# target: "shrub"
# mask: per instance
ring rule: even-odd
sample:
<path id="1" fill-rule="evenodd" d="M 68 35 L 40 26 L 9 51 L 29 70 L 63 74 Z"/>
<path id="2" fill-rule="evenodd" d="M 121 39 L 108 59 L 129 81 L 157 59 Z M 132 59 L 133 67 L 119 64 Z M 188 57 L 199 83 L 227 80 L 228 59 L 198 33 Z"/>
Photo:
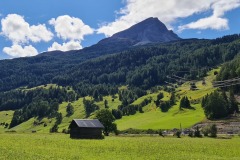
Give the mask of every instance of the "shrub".
<path id="1" fill-rule="evenodd" d="M 160 130 L 158 132 L 159 136 L 160 136 L 164 137 L 163 132 L 164 131 Z"/>
<path id="2" fill-rule="evenodd" d="M 210 137 L 217 137 L 217 128 L 216 124 L 214 124 L 210 126 Z"/>
<path id="3" fill-rule="evenodd" d="M 51 128 L 50 129 L 50 133 L 58 132 L 58 125 L 57 124 L 53 124 L 55 125 Z"/>
<path id="4" fill-rule="evenodd" d="M 188 135 L 189 137 L 193 137 L 194 136 L 194 132 L 192 131 L 190 131 Z"/>
<path id="5" fill-rule="evenodd" d="M 174 134 L 178 137 L 176 138 L 181 138 L 181 131 L 179 130 Z"/>
<path id="6" fill-rule="evenodd" d="M 200 132 L 198 125 L 196 129 L 194 132 L 194 137 L 202 137 L 201 133 Z"/>

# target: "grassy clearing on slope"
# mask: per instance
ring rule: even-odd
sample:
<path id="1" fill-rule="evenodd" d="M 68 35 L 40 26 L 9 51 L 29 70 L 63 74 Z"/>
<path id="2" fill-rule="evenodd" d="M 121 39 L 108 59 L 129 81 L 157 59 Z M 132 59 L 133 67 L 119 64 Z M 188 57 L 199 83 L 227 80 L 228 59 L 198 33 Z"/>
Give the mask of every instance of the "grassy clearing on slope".
<path id="1" fill-rule="evenodd" d="M 121 119 L 116 121 L 119 130 L 124 130 L 129 128 L 142 129 L 166 129 L 179 128 L 181 122 L 182 127 L 185 128 L 191 127 L 194 124 L 201 121 L 205 118 L 203 111 L 200 105 L 198 104 L 192 106 L 196 109 L 194 110 L 184 109 L 183 111 L 179 111 L 179 103 L 174 106 L 167 112 L 161 112 L 159 108 L 156 108 L 156 110 L 149 111 L 144 113 L 137 113 L 136 115 L 132 116 L 125 116 Z"/>
<path id="2" fill-rule="evenodd" d="M 14 111 L 1 111 L 0 114 L 0 123 L 6 123 L 10 124 L 13 116 Z M 4 128 L 5 127 L 0 125 L 0 132 L 3 132 L 7 130 Z"/>
<path id="3" fill-rule="evenodd" d="M 213 88 L 212 83 L 214 79 L 215 81 L 216 75 L 213 74 L 215 73 L 213 72 L 218 71 L 221 69 L 220 68 L 214 69 L 209 72 L 207 77 L 205 77 L 205 79 L 206 85 L 202 85 L 202 81 L 195 82 L 197 87 L 199 89 L 195 91 L 191 91 L 190 88 L 190 84 L 189 82 L 185 83 L 177 89 L 177 94 L 181 96 L 187 96 L 191 99 L 189 100 L 196 100 L 200 99 L 204 96 L 216 90 L 216 88 Z"/>
<path id="4" fill-rule="evenodd" d="M 42 85 L 35 87 L 31 88 L 23 87 L 19 88 L 19 89 L 27 91 L 30 90 L 40 89 L 41 88 L 46 89 L 50 89 L 52 86 L 52 88 L 56 88 L 59 86 L 55 84 L 45 84 L 47 85 Z M 59 87 L 61 87 L 60 85 Z"/>
<path id="5" fill-rule="evenodd" d="M 68 102 L 63 102 L 59 107 L 59 112 L 62 113 L 63 118 L 62 122 L 59 126 L 59 130 L 61 133 L 62 129 L 68 129 L 69 124 L 70 124 L 73 119 L 81 119 L 85 118 L 85 111 L 83 103 L 83 98 L 81 98 L 76 101 L 72 103 L 71 103 L 74 108 L 74 114 L 72 116 L 68 117 L 65 115 L 67 115 L 66 108 L 67 104 L 68 106 Z"/>
<path id="6" fill-rule="evenodd" d="M 4 123 L 10 123 L 11 122 L 14 111 L 1 111 L 0 114 L 0 123 L 6 122 Z"/>
<path id="7" fill-rule="evenodd" d="M 163 91 L 160 91 L 160 92 L 148 94 L 139 98 L 131 104 L 135 105 L 139 105 L 142 101 L 143 103 L 144 99 L 147 99 L 152 98 L 153 101 L 156 101 L 157 99 L 157 95 L 161 92 L 164 94 L 164 98 L 161 100 L 165 101 L 169 100 L 170 96 L 171 95 L 167 92 Z"/>
<path id="8" fill-rule="evenodd" d="M 25 122 L 24 122 L 10 130 L 14 130 L 18 132 L 25 132 L 25 133 L 29 132 L 36 131 L 39 133 L 49 133 L 51 126 L 52 128 L 55 122 L 55 118 L 48 119 L 48 118 L 39 119 L 35 117 L 34 117 Z M 60 132 L 64 129 L 68 129 L 68 127 L 70 123 L 73 119 L 81 119 L 86 118 L 85 115 L 85 111 L 83 103 L 83 98 L 81 98 L 71 103 L 74 108 L 74 114 L 68 117 L 67 115 L 66 108 L 69 102 L 63 102 L 63 103 L 59 105 L 59 110 L 58 112 L 62 113 L 62 118 L 63 116 L 62 123 L 57 127 L 59 127 L 58 131 Z M 13 112 L 14 111 L 8 112 L 10 111 L 7 112 L 3 111 L 5 112 L 0 112 L 0 122 L 8 122 L 10 124 L 12 118 Z M 108 100 L 108 104 L 111 109 L 116 109 L 118 105 L 122 104 L 121 103 L 116 95 L 117 99 L 116 97 L 114 101 L 112 101 L 112 97 L 110 96 L 103 97 L 104 100 L 106 99 Z M 96 103 L 96 104 L 100 106 L 100 108 L 104 108 L 104 102 L 105 101 L 101 101 Z M 0 130 L 1 132 L 5 131 L 4 127 L 0 126 Z M 8 113 L 8 117 L 7 121 L 4 118 L 6 113 Z M 36 125 L 34 125 L 34 121 L 35 121 L 42 124 Z M 93 118 L 94 117 L 94 113 L 93 112 L 89 118 Z M 84 97 L 89 100 L 92 98 L 90 97 Z M 48 125 L 44 127 L 44 124 Z"/>
<path id="9" fill-rule="evenodd" d="M 119 99 L 118 94 L 116 94 L 114 99 L 113 101 L 112 96 L 107 96 L 103 97 L 103 101 L 95 102 L 96 106 L 97 105 L 102 109 L 104 109 L 105 108 L 104 101 L 107 100 L 109 108 L 112 109 L 117 109 L 120 104 L 121 106 L 121 101 Z"/>
<path id="10" fill-rule="evenodd" d="M 51 119 L 45 118 L 40 120 L 36 118 L 32 118 L 27 121 L 20 124 L 15 127 L 14 127 L 10 129 L 18 132 L 27 133 L 29 133 L 33 131 L 36 131 L 40 133 L 49 133 L 50 129 L 54 124 L 55 123 L 55 119 Z M 34 121 L 39 122 L 43 122 L 42 124 L 34 125 Z M 48 126 L 44 127 L 44 123 L 48 124 L 46 125 Z"/>
<path id="11" fill-rule="evenodd" d="M 85 111 L 83 103 L 83 98 L 81 98 L 76 101 L 71 103 L 74 108 L 74 114 L 71 116 L 67 117 L 66 115 L 67 115 L 66 111 L 66 107 L 68 104 L 68 102 L 63 102 L 59 107 L 59 112 L 62 113 L 63 118 L 62 122 L 59 126 L 59 131 L 62 131 L 62 129 L 67 129 L 70 123 L 73 119 L 81 119 L 86 118 L 85 115 Z M 117 98 L 114 99 L 114 101 L 112 101 L 112 97 L 110 96 L 103 97 L 103 101 L 96 102 L 95 104 L 97 104 L 102 110 L 104 107 L 104 100 L 106 99 L 108 102 L 108 106 L 112 109 L 117 109 L 118 105 L 122 104 L 121 103 L 116 95 Z M 93 112 L 89 118 L 94 118 L 94 114 Z M 90 97 L 86 97 L 86 99 L 90 100 L 92 98 Z"/>
<path id="12" fill-rule="evenodd" d="M 11 129 L 12 130 L 14 130 L 18 132 L 31 132 L 34 130 L 38 132 L 39 133 L 49 133 L 50 129 L 54 124 L 55 122 L 55 118 L 51 119 L 46 118 L 42 119 L 32 118 L 27 121 Z M 70 104 L 72 104 L 74 108 L 74 113 L 72 116 L 68 117 L 66 115 L 66 107 L 68 104 L 68 102 L 63 102 L 63 103 L 59 105 L 59 112 L 62 113 L 62 117 L 63 117 L 62 123 L 57 127 L 59 127 L 58 131 L 60 132 L 64 129 L 68 129 L 68 127 L 72 119 L 81 119 L 85 117 L 85 111 L 83 105 L 83 98 L 81 98 L 76 101 Z M 39 125 L 33 125 L 34 121 L 41 122 L 43 122 Z M 44 127 L 44 123 L 48 124 Z"/>
<path id="13" fill-rule="evenodd" d="M 226 140 L 220 139 L 200 138 L 172 138 L 150 137 L 107 137 L 103 140 L 73 140 L 69 138 L 69 135 L 59 134 L 0 134 L 0 159 L 10 159 L 29 160 L 36 159 L 40 160 L 51 159 L 74 159 L 78 160 L 91 159 L 105 160 L 112 159 L 122 159 L 126 160 L 131 159 L 173 159 L 177 160 L 188 159 L 240 159 L 240 154 L 239 150 L 240 142 L 239 138 L 235 138 Z"/>

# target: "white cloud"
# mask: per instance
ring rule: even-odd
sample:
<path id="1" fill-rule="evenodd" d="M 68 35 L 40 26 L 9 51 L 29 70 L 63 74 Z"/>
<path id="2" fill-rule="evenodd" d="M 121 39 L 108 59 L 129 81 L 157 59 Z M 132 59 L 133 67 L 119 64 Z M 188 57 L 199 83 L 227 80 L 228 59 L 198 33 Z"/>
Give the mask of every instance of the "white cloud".
<path id="1" fill-rule="evenodd" d="M 53 18 L 49 21 L 49 24 L 53 25 L 57 34 L 58 37 L 64 40 L 79 40 L 77 41 L 83 40 L 85 35 L 93 34 L 94 32 L 94 30 L 90 27 L 87 25 L 85 25 L 81 19 L 73 17 L 71 17 L 68 15 L 64 15 L 56 18 L 57 19 Z"/>
<path id="2" fill-rule="evenodd" d="M 208 11 L 212 11 L 213 15 L 204 19 L 196 24 L 194 24 L 194 27 L 200 29 L 205 29 L 210 27 L 210 20 L 214 20 L 218 23 L 212 29 L 224 29 L 228 28 L 228 22 L 226 19 L 222 18 L 226 12 L 239 6 L 240 0 L 200 0 L 196 1 L 190 0 L 168 0 L 170 1 L 162 0 L 125 0 L 126 6 L 118 11 L 120 16 L 113 22 L 102 25 L 97 31 L 97 33 L 102 33 L 106 35 L 106 36 L 110 36 L 115 33 L 123 30 L 128 28 L 133 25 L 147 18 L 152 17 L 157 17 L 164 23 L 169 27 L 178 19 L 188 17 L 192 15 L 202 13 Z M 205 27 L 202 23 L 208 23 Z M 183 26 L 179 28 L 185 29 Z"/>
<path id="3" fill-rule="evenodd" d="M 34 25 L 30 26 L 29 23 L 26 22 L 22 16 L 15 14 L 9 14 L 9 15 L 1 20 L 2 30 L 1 35 L 3 35 L 9 39 L 14 43 L 12 44 L 20 44 L 29 43 L 29 41 L 36 42 L 44 41 L 47 42 L 51 40 L 53 36 L 53 34 L 46 28 L 45 24 Z"/>
<path id="4" fill-rule="evenodd" d="M 188 24 L 181 26 L 178 27 L 178 30 L 181 31 L 185 30 L 186 29 L 210 29 L 221 30 L 225 30 L 229 28 L 228 25 L 228 20 L 223 18 L 220 18 L 212 16 L 211 17 L 203 18 L 195 22 L 192 22 Z"/>
<path id="5" fill-rule="evenodd" d="M 233 9 L 240 7 L 240 0 L 227 0 L 229 1 L 223 0 L 219 0 L 211 5 L 211 9 L 213 10 L 213 15 L 209 17 L 203 18 L 191 23 L 184 25 L 178 27 L 179 31 L 181 31 L 187 29 L 208 29 L 221 30 L 225 30 L 229 29 L 228 23 L 228 19 L 224 18 L 223 18 L 226 12 Z"/>
<path id="6" fill-rule="evenodd" d="M 26 46 L 23 48 L 22 46 L 18 45 L 14 45 L 10 47 L 5 47 L 3 48 L 3 52 L 4 52 L 9 55 L 13 57 L 23 57 L 34 56 L 38 54 L 38 52 L 32 45 Z"/>
<path id="7" fill-rule="evenodd" d="M 62 45 L 56 42 L 53 43 L 51 47 L 48 48 L 48 52 L 49 51 L 59 50 L 62 51 L 77 50 L 82 49 L 82 46 L 81 46 L 79 41 L 70 41 L 66 43 L 63 43 Z"/>
<path id="8" fill-rule="evenodd" d="M 50 31 L 47 30 L 45 24 L 41 25 L 34 26 L 36 25 L 34 25 L 30 27 L 31 33 L 31 35 L 30 40 L 34 42 L 38 42 L 43 41 L 48 42 L 52 39 L 53 35 Z"/>

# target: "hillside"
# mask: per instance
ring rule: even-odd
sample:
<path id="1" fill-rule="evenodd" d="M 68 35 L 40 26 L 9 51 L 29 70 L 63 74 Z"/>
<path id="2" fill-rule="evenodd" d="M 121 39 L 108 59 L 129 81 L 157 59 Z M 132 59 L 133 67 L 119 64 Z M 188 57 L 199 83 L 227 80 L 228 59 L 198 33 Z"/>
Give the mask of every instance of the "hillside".
<path id="1" fill-rule="evenodd" d="M 192 105 L 195 109 L 189 109 L 179 110 L 179 98 L 177 101 L 176 105 L 172 106 L 168 112 L 163 112 L 156 106 L 154 102 L 159 92 L 163 92 L 164 96 L 163 101 L 168 101 L 170 97 L 170 93 L 167 92 L 160 89 L 154 93 L 150 93 L 135 100 L 131 105 L 138 105 L 145 99 L 153 98 L 151 103 L 144 106 L 143 109 L 143 113 L 137 113 L 133 115 L 125 116 L 121 119 L 116 121 L 119 130 L 123 130 L 131 128 L 140 129 L 168 129 L 179 128 L 181 122 L 182 127 L 186 128 L 190 127 L 196 123 L 205 120 L 205 118 L 202 107 L 200 105 L 200 101 L 202 97 L 208 93 L 211 93 L 214 89 L 211 82 L 215 79 L 213 72 L 220 69 L 214 69 L 208 73 L 208 77 L 205 77 L 206 85 L 203 86 L 200 81 L 196 83 L 198 88 L 202 88 L 194 91 L 190 91 L 190 86 L 188 82 L 184 83 L 183 85 L 176 89 L 176 95 L 180 97 L 188 95 L 191 99 Z M 47 133 L 54 124 L 56 120 L 53 118 L 44 118 L 40 119 L 36 117 L 37 118 L 32 118 L 21 124 L 11 129 L 20 132 L 31 132 L 34 130 L 41 133 Z M 63 102 L 60 104 L 58 112 L 62 114 L 63 118 L 61 124 L 58 125 L 60 133 L 63 129 L 67 129 L 72 119 L 77 118 L 85 118 L 86 114 L 84 109 L 83 98 L 79 98 L 79 99 L 71 103 L 74 108 L 74 114 L 68 117 L 67 115 L 66 108 L 69 102 Z M 107 96 L 103 97 L 103 101 L 95 102 L 100 108 L 104 108 L 104 100 L 106 99 L 108 102 L 108 106 L 112 109 L 117 109 L 120 104 L 121 106 L 121 101 L 119 101 L 119 95 L 115 95 L 114 101 L 112 101 L 112 96 Z M 0 113 L 2 117 L 0 122 L 5 122 L 10 123 L 12 117 L 13 111 L 2 111 Z M 42 88 L 56 87 L 58 86 L 48 85 L 46 86 L 39 86 Z M 126 86 L 119 89 L 122 90 L 126 90 Z M 32 88 L 31 90 L 35 90 L 39 88 L 39 87 L 36 88 Z M 84 97 L 87 99 L 93 99 L 90 97 Z M 8 113 L 7 118 L 4 114 Z M 0 131 L 4 131 L 2 126 L 2 128 Z M 94 117 L 94 112 L 93 115 L 89 117 Z M 2 118 L 5 116 L 5 119 Z M 46 126 L 43 125 L 46 124 Z"/>
<path id="2" fill-rule="evenodd" d="M 198 89 L 191 92 L 189 82 L 187 82 L 177 88 L 176 89 L 176 96 L 179 97 L 187 96 L 191 98 L 191 102 L 194 109 L 189 109 L 179 110 L 179 98 L 177 103 L 173 106 L 172 106 L 168 112 L 163 112 L 152 103 L 144 107 L 144 113 L 139 113 L 133 116 L 126 116 L 119 120 L 117 122 L 119 129 L 127 129 L 131 128 L 142 129 L 168 129 L 179 128 L 181 123 L 182 128 L 189 128 L 194 124 L 206 120 L 203 110 L 201 106 L 201 101 L 202 97 L 210 93 L 216 89 L 212 85 L 211 81 L 215 80 L 216 76 L 214 75 L 214 71 L 218 71 L 220 69 L 214 69 L 209 72 L 207 77 L 205 77 L 206 85 L 202 85 L 202 81 L 195 82 Z M 163 101 L 169 100 L 170 95 L 168 93 Z M 156 101 L 156 96 L 150 94 L 147 96 L 153 96 Z M 143 100 L 144 97 L 140 97 L 135 103 L 141 99 Z"/>

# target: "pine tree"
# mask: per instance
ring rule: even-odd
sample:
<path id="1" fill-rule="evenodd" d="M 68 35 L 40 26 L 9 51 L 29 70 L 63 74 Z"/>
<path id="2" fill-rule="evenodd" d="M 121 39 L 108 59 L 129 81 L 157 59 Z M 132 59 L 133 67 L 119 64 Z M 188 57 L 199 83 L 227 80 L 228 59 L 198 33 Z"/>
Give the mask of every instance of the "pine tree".
<path id="1" fill-rule="evenodd" d="M 184 96 L 180 101 L 180 106 L 179 107 L 180 109 L 185 108 L 191 108 L 190 101 L 189 101 L 187 96 Z"/>
<path id="2" fill-rule="evenodd" d="M 174 105 L 176 101 L 176 97 L 174 92 L 171 93 L 170 101 L 170 105 Z"/>
<path id="3" fill-rule="evenodd" d="M 229 108 L 229 114 L 232 114 L 236 112 L 239 112 L 238 104 L 234 96 L 234 94 L 232 90 L 230 90 L 230 94 L 229 101 L 230 101 Z"/>
<path id="4" fill-rule="evenodd" d="M 108 103 L 108 102 L 105 98 L 104 105 L 106 109 L 109 108 Z"/>
<path id="5" fill-rule="evenodd" d="M 205 105 L 203 106 L 204 112 L 207 118 L 212 119 L 223 118 L 227 116 L 228 114 L 227 105 L 228 105 L 226 101 L 223 96 L 216 91 L 212 92 L 214 93 L 209 94 L 211 95 L 205 97 Z"/>
<path id="6" fill-rule="evenodd" d="M 69 103 L 66 108 L 67 115 L 68 117 L 74 114 L 74 109 L 71 103 Z"/>
<path id="7" fill-rule="evenodd" d="M 99 94 L 97 89 L 96 88 L 93 92 L 93 97 L 95 101 L 98 101 L 99 99 Z"/>

